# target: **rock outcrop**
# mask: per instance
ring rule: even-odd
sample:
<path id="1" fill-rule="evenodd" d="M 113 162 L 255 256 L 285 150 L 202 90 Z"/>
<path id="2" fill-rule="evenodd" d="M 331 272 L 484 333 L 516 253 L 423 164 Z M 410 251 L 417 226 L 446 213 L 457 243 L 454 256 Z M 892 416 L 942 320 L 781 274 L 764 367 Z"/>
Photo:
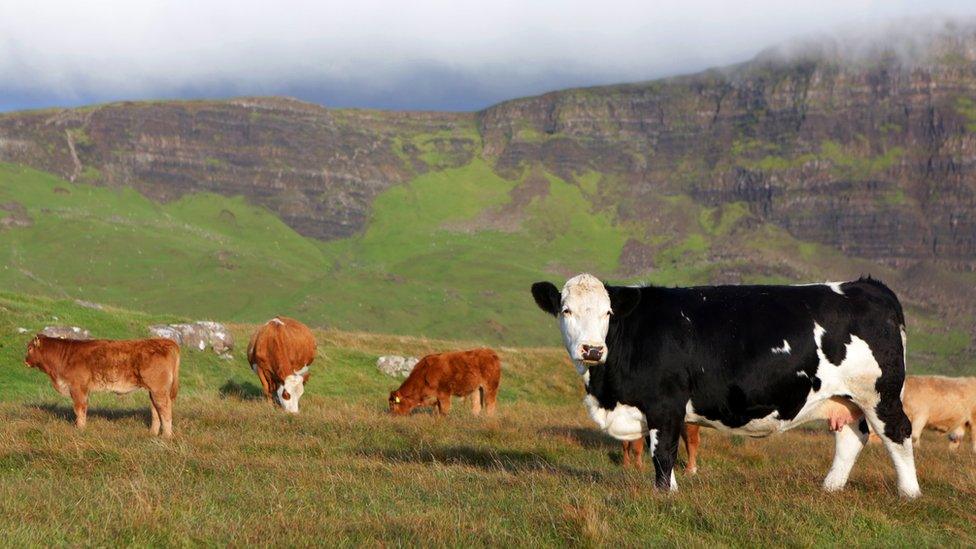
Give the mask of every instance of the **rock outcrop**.
<path id="1" fill-rule="evenodd" d="M 88 340 L 92 339 L 89 330 L 75 326 L 46 326 L 40 333 L 46 336 L 63 339 L 82 340 Z"/>
<path id="2" fill-rule="evenodd" d="M 211 321 L 199 321 L 191 323 L 163 324 L 153 325 L 148 328 L 149 334 L 153 337 L 157 337 L 170 339 L 178 343 L 181 347 L 203 351 L 209 348 L 215 353 L 222 356 L 229 356 L 234 347 L 234 340 L 232 334 L 223 324 Z"/>
<path id="3" fill-rule="evenodd" d="M 395 355 L 385 355 L 379 357 L 376 364 L 378 369 L 384 374 L 395 377 L 407 378 L 419 360 L 417 357 L 407 357 Z"/>

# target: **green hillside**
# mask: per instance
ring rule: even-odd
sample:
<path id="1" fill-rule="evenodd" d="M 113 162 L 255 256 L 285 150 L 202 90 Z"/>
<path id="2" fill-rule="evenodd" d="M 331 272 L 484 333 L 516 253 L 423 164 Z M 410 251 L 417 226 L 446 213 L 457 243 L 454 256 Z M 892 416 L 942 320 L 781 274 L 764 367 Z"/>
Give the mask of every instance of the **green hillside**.
<path id="1" fill-rule="evenodd" d="M 153 202 L 133 190 L 70 183 L 45 173 L 11 165 L 0 165 L 0 285 L 8 292 L 90 301 L 153 314 L 255 323 L 277 314 L 292 314 L 313 325 L 345 330 L 403 334 L 514 345 L 558 345 L 558 333 L 529 297 L 528 286 L 539 279 L 559 280 L 585 270 L 611 280 L 700 285 L 734 271 L 746 282 L 833 279 L 869 272 L 891 281 L 900 275 L 870 262 L 851 259 L 827 247 L 798 241 L 772 225 L 759 223 L 738 203 L 708 209 L 683 195 L 660 195 L 651 222 L 645 225 L 618 222 L 615 209 L 600 204 L 600 194 L 617 184 L 612 178 L 588 172 L 568 181 L 538 169 L 527 170 L 516 178 L 504 179 L 479 158 L 461 167 L 423 174 L 378 196 L 366 231 L 357 236 L 326 242 L 302 237 L 266 210 L 238 198 L 196 193 L 166 204 Z M 971 368 L 966 331 L 941 321 L 931 310 L 909 306 L 910 328 L 922 371 L 966 372 Z M 638 246 L 652 256 L 656 268 L 648 275 L 630 272 L 621 259 L 624 246 Z"/>

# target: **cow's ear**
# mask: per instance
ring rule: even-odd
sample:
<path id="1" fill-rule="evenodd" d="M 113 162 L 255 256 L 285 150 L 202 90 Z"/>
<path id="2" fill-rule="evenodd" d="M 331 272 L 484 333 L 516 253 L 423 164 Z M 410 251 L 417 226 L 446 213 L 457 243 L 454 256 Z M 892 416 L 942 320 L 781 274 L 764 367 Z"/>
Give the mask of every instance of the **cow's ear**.
<path id="1" fill-rule="evenodd" d="M 622 318 L 630 314 L 636 307 L 640 301 L 641 297 L 641 293 L 638 288 L 628 287 L 621 287 L 605 286 L 610 298 L 612 312 L 615 317 Z"/>
<path id="2" fill-rule="evenodd" d="M 561 296 L 559 291 L 552 282 L 545 281 L 532 284 L 532 294 L 537 305 L 544 311 L 556 317 L 561 305 Z"/>

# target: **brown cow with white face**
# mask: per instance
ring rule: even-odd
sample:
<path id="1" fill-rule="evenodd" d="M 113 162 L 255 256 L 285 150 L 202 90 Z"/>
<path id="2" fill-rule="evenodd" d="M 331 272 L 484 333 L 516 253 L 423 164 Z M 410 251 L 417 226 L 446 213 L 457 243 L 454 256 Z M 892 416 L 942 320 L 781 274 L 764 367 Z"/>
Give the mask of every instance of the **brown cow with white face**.
<path id="1" fill-rule="evenodd" d="M 73 400 L 77 428 L 84 429 L 87 422 L 88 395 L 92 391 L 107 391 L 124 394 L 143 388 L 150 392 L 152 418 L 150 432 L 157 436 L 162 428 L 163 437 L 172 437 L 172 402 L 177 397 L 180 354 L 178 345 L 169 339 L 154 339 L 121 341 L 109 340 L 66 340 L 37 334 L 28 345 L 25 361 L 26 365 L 40 370 L 47 374 L 56 390 L 64 396 L 70 396 Z"/>
<path id="2" fill-rule="evenodd" d="M 316 344 L 314 336 L 307 326 L 296 320 L 278 315 L 260 327 L 251 338 L 247 351 L 248 360 L 252 369 L 258 376 L 268 402 L 276 403 L 288 412 L 297 414 L 299 410 L 299 401 L 304 392 L 304 386 L 310 376 L 309 367 L 316 355 Z"/>

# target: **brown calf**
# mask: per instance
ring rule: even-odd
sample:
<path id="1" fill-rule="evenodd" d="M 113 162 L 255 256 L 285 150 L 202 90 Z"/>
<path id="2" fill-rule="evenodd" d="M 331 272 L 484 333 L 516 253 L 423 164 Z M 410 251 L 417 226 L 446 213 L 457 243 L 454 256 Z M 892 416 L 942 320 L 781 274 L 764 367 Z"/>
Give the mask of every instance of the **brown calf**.
<path id="1" fill-rule="evenodd" d="M 973 451 L 976 452 L 976 437 L 973 432 L 976 421 L 976 377 L 914 376 L 907 376 L 903 398 L 904 409 L 912 423 L 912 436 L 915 447 L 919 445 L 922 432 L 925 428 L 949 434 L 949 448 L 953 450 L 958 448 L 965 434 L 966 426 L 970 429 Z"/>
<path id="2" fill-rule="evenodd" d="M 253 335 L 248 345 L 247 356 L 252 369 L 258 375 L 265 395 L 269 402 L 278 404 L 288 412 L 297 414 L 299 410 L 299 401 L 304 392 L 304 386 L 310 375 L 308 369 L 316 355 L 316 344 L 314 336 L 307 326 L 294 319 L 279 316 L 270 320 L 259 328 Z"/>
<path id="3" fill-rule="evenodd" d="M 451 396 L 472 396 L 472 412 L 477 416 L 483 405 L 488 415 L 494 415 L 501 370 L 500 359 L 496 353 L 489 349 L 475 349 L 475 350 L 427 355 L 418 362 L 409 376 L 398 389 L 392 392 L 389 397 L 390 412 L 396 415 L 407 415 L 417 406 L 435 406 L 440 414 L 447 415 L 451 405 Z"/>
<path id="4" fill-rule="evenodd" d="M 151 434 L 158 435 L 162 425 L 162 435 L 168 438 L 172 436 L 172 401 L 177 397 L 180 354 L 178 345 L 169 339 L 123 340 L 64 340 L 38 334 L 28 345 L 25 361 L 27 366 L 40 369 L 48 375 L 55 389 L 61 394 L 72 397 L 77 428 L 85 429 L 87 419 L 88 396 L 91 391 L 111 391 L 117 394 L 125 394 L 141 388 L 148 389 L 151 400 Z"/>
<path id="5" fill-rule="evenodd" d="M 688 459 L 684 470 L 686 474 L 693 475 L 697 473 L 697 459 L 698 447 L 700 444 L 700 426 L 692 424 L 685 424 L 680 434 L 681 438 L 684 442 Z M 643 437 L 632 441 L 622 441 L 623 461 L 622 466 L 626 467 L 632 464 L 639 470 L 643 470 L 644 466 L 642 460 L 645 447 L 645 439 Z"/>

